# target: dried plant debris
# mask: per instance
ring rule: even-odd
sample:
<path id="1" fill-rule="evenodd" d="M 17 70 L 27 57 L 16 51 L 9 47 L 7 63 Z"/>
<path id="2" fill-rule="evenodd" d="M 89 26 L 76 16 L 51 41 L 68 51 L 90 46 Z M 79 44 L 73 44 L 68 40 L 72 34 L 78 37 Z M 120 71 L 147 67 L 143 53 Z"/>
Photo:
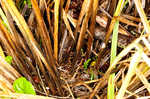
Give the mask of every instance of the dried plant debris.
<path id="1" fill-rule="evenodd" d="M 150 28 L 149 24 L 150 0 L 1 0 L 0 5 L 0 98 L 20 99 L 25 97 L 43 99 L 49 98 L 50 99 L 57 99 L 61 98 L 70 99 L 143 99 L 148 99 L 150 96 L 150 86 L 149 82 L 150 70 Z M 30 85 L 25 87 L 34 87 L 34 94 L 35 96 L 22 93 L 20 95 L 13 87 L 13 83 L 17 81 L 20 78 L 24 78 L 29 83 L 30 81 Z M 29 92 L 26 88 L 22 88 L 20 92 Z"/>

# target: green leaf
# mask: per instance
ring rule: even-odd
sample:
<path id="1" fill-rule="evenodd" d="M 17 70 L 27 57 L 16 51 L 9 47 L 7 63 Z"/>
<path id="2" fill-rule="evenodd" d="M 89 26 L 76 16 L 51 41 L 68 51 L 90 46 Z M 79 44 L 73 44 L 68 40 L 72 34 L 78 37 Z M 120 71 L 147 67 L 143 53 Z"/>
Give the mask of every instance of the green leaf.
<path id="1" fill-rule="evenodd" d="M 22 77 L 18 78 L 17 80 L 15 80 L 13 84 L 13 88 L 17 94 L 18 93 L 29 94 L 36 95 L 36 93 L 33 86 L 32 85 L 26 78 Z"/>
<path id="2" fill-rule="evenodd" d="M 84 69 L 87 69 L 88 65 L 91 60 L 92 59 L 88 59 L 88 60 L 84 62 Z"/>
<path id="3" fill-rule="evenodd" d="M 6 62 L 10 64 L 12 63 L 12 57 L 10 56 L 6 56 L 5 59 Z"/>

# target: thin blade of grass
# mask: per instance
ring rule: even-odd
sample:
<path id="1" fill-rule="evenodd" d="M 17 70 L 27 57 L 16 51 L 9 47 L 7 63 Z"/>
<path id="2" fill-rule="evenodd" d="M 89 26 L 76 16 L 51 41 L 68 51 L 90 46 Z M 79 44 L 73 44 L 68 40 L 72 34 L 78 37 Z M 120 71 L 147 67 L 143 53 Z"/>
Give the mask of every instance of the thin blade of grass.
<path id="1" fill-rule="evenodd" d="M 96 16 L 99 3 L 99 1 L 98 0 L 94 0 L 92 13 L 91 22 L 89 32 L 90 30 L 91 36 L 89 36 L 88 41 L 87 47 L 88 45 L 87 50 L 87 58 L 90 54 L 90 53 L 92 45 L 94 33 L 95 28 Z"/>
<path id="2" fill-rule="evenodd" d="M 65 12 L 67 13 L 69 9 L 71 1 L 72 0 L 67 0 L 67 2 L 65 8 Z"/>
<path id="3" fill-rule="evenodd" d="M 60 0 L 55 0 L 54 11 L 54 56 L 57 61 L 58 59 L 58 31 L 59 27 L 58 29 L 59 23 L 59 12 Z"/>
<path id="4" fill-rule="evenodd" d="M 150 85 L 148 81 L 142 72 L 137 68 L 136 69 L 136 74 L 140 79 L 142 83 L 143 83 L 145 87 L 148 91 L 150 94 Z M 144 67 L 143 66 L 143 68 L 144 68 Z"/>
<path id="5" fill-rule="evenodd" d="M 119 21 L 117 20 L 114 26 L 113 34 L 112 38 L 111 51 L 110 64 L 112 64 L 112 63 L 116 57 L 117 53 L 117 47 L 118 35 L 119 25 Z"/>
<path id="6" fill-rule="evenodd" d="M 75 28 L 77 23 L 79 21 L 73 18 L 68 14 L 67 13 L 67 17 L 68 19 Z"/>
<path id="7" fill-rule="evenodd" d="M 119 21 L 117 20 L 114 27 L 112 39 L 111 50 L 110 64 L 112 64 L 116 57 L 117 53 L 117 46 L 118 36 L 118 32 L 119 28 L 118 30 L 119 26 Z M 112 81 L 112 83 L 108 82 L 108 95 L 107 93 L 108 97 L 107 95 L 108 99 L 114 99 L 114 85 Z M 114 73 L 110 75 L 109 80 L 109 81 L 115 78 L 115 73 Z"/>
<path id="8" fill-rule="evenodd" d="M 70 34 L 70 35 L 75 42 L 75 38 L 71 29 L 71 27 L 67 18 L 67 15 L 65 11 L 63 9 L 63 18 L 65 25 L 66 23 L 66 28 L 67 28 Z"/>
<path id="9" fill-rule="evenodd" d="M 24 94 L 14 93 L 10 93 L 6 94 L 8 93 L 2 93 L 4 94 L 0 94 L 0 98 L 3 97 L 7 98 L 11 98 L 15 99 L 13 98 L 18 99 L 57 99 L 55 98 L 49 97 L 37 95 L 32 95 Z"/>
<path id="10" fill-rule="evenodd" d="M 141 1 L 139 0 L 134 0 L 137 10 L 141 18 L 141 20 L 147 33 L 150 33 L 150 29 L 149 22 L 148 23 L 146 15 L 142 7 Z"/>
<path id="11" fill-rule="evenodd" d="M 2 58 L 6 58 L 5 57 L 2 47 L 0 45 L 0 55 Z"/>
<path id="12" fill-rule="evenodd" d="M 9 25 L 8 22 L 8 21 L 4 13 L 1 8 L 0 6 L 0 15 L 4 23 L 3 23 L 7 29 L 8 28 L 10 30 L 11 30 Z"/>
<path id="13" fill-rule="evenodd" d="M 53 31 L 52 27 L 51 16 L 49 12 L 50 12 L 50 7 L 46 7 L 48 6 L 45 4 L 46 8 L 47 18 L 49 26 L 49 29 L 52 36 L 54 39 L 53 35 Z"/>
<path id="14" fill-rule="evenodd" d="M 136 27 L 140 27 L 138 25 L 127 19 L 123 17 L 120 17 L 119 15 L 118 19 L 119 21 L 128 25 Z"/>
<path id="15" fill-rule="evenodd" d="M 76 48 L 77 54 L 78 55 L 82 46 L 84 36 L 87 29 L 88 23 L 88 21 L 91 15 L 91 12 L 92 8 L 91 10 L 92 6 L 93 0 L 89 0 L 88 4 L 87 5 L 87 11 L 84 19 L 83 22 L 81 29 L 81 30 L 77 44 Z"/>
<path id="16" fill-rule="evenodd" d="M 107 99 L 114 99 L 115 94 L 114 93 L 114 83 L 115 73 L 111 74 L 109 77 L 108 84 L 107 95 Z"/>
<path id="17" fill-rule="evenodd" d="M 81 11 L 77 22 L 74 34 L 75 38 L 76 40 L 77 38 L 77 33 L 79 30 L 80 25 L 82 21 L 86 11 L 87 11 L 87 6 L 88 0 L 84 0 L 83 4 L 82 5 Z"/>

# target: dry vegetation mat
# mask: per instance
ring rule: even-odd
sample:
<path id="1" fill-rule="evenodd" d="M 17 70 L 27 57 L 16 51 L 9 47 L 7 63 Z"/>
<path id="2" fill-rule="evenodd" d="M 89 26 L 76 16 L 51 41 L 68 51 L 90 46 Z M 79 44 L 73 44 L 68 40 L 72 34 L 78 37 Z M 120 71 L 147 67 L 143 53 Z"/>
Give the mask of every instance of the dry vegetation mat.
<path id="1" fill-rule="evenodd" d="M 0 99 L 149 99 L 150 97 L 150 21 L 149 23 L 150 15 L 150 0 L 0 0 Z"/>

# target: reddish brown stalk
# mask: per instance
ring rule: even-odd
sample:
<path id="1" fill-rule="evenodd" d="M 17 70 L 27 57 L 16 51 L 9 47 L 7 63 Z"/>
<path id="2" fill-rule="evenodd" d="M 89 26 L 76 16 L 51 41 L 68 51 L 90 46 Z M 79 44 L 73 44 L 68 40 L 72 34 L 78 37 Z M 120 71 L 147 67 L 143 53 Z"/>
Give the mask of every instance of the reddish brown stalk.
<path id="1" fill-rule="evenodd" d="M 87 29 L 88 25 L 88 21 L 91 15 L 91 12 L 92 8 L 91 10 L 92 6 L 93 0 L 90 0 L 88 3 L 87 7 L 87 11 L 84 19 L 83 22 L 81 29 L 81 30 L 77 44 L 76 50 L 77 52 L 77 57 L 79 53 L 82 46 L 83 41 L 85 33 Z"/>
<path id="2" fill-rule="evenodd" d="M 59 12 L 60 0 L 55 0 L 54 11 L 54 56 L 57 62 L 58 59 L 58 33 L 59 19 Z"/>
<path id="3" fill-rule="evenodd" d="M 88 58 L 91 52 L 91 49 L 93 41 L 94 32 L 95 28 L 96 17 L 98 6 L 99 2 L 98 4 L 99 1 L 98 0 L 94 0 L 93 7 L 93 8 L 92 12 L 93 10 L 92 14 L 90 27 L 89 32 L 90 30 L 91 36 L 89 36 L 88 41 L 88 45 L 87 43 L 88 48 L 87 49 L 87 54 L 86 52 Z"/>
<path id="4" fill-rule="evenodd" d="M 46 65 L 47 70 L 48 68 L 49 73 L 52 77 L 53 78 L 56 85 L 60 94 L 63 94 L 62 87 L 61 89 L 60 81 L 59 79 L 57 70 L 55 65 L 54 60 L 52 53 L 51 41 L 50 40 L 49 34 L 47 30 L 46 26 L 42 17 L 40 13 L 40 9 L 39 9 L 36 1 L 34 0 L 30 1 L 32 2 L 33 8 L 35 12 L 36 17 L 38 24 L 41 29 L 40 34 L 42 35 L 40 35 L 42 39 L 42 43 L 46 45 L 42 46 L 44 47 L 47 58 L 47 60 L 49 64 L 50 65 L 53 67 L 50 67 Z"/>

